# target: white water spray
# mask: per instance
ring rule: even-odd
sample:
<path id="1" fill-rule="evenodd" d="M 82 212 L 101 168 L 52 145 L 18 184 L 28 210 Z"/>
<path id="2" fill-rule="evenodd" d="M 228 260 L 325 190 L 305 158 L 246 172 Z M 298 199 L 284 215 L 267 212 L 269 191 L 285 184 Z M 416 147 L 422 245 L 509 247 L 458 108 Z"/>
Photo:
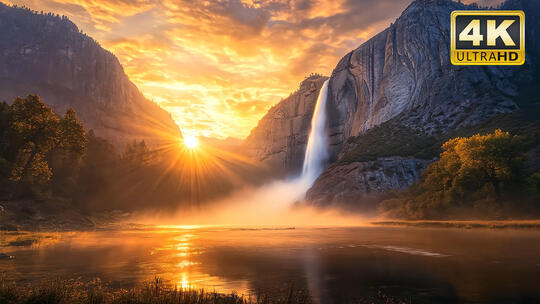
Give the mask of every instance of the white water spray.
<path id="1" fill-rule="evenodd" d="M 316 179 L 322 172 L 324 168 L 324 164 L 328 157 L 328 148 L 326 129 L 326 103 L 328 91 L 328 80 L 326 80 L 323 85 L 319 93 L 312 119 L 310 132 L 306 149 L 303 166 L 303 170 L 301 179 L 305 182 L 308 188 L 310 187 Z"/>
<path id="2" fill-rule="evenodd" d="M 250 225 L 260 226 L 265 225 L 275 226 L 304 224 L 309 225 L 324 223 L 328 224 L 332 223 L 342 225 L 346 223 L 358 223 L 358 219 L 354 217 L 347 219 L 340 214 L 335 214 L 332 210 L 320 211 L 307 206 L 302 206 L 301 209 L 291 207 L 294 203 L 303 199 L 307 191 L 322 172 L 328 156 L 328 140 L 326 130 L 327 117 L 326 106 L 328 91 L 328 79 L 320 90 L 313 114 L 309 136 L 304 159 L 302 175 L 296 178 L 274 181 L 257 188 L 246 188 L 215 204 L 204 212 L 192 214 L 181 214 L 182 224 L 208 224 L 217 225 L 221 224 Z"/>

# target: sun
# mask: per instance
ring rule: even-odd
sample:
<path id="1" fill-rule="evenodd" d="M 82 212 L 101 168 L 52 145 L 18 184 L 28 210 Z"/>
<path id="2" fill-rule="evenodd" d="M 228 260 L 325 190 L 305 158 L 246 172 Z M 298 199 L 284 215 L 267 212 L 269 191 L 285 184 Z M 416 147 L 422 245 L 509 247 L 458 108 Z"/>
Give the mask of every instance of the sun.
<path id="1" fill-rule="evenodd" d="M 196 137 L 192 136 L 186 136 L 184 139 L 184 143 L 187 148 L 192 149 L 196 148 L 198 144 L 198 141 Z"/>

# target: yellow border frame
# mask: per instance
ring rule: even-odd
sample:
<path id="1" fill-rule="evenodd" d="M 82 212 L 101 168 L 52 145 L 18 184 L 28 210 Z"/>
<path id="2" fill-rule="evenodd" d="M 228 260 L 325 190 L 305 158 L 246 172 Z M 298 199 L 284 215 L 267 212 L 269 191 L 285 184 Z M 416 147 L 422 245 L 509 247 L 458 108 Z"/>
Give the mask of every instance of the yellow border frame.
<path id="1" fill-rule="evenodd" d="M 456 10 L 451 13 L 450 20 L 451 38 L 450 36 L 451 44 L 451 48 L 450 52 L 451 62 L 454 65 L 523 65 L 525 61 L 525 12 L 518 10 L 513 11 L 491 10 Z M 520 49 L 516 50 L 521 54 L 521 61 L 512 63 L 507 62 L 489 63 L 490 62 L 474 63 L 464 63 L 455 61 L 456 47 L 455 48 L 456 41 L 455 24 L 455 20 L 458 15 L 487 15 L 494 16 L 492 15 L 501 16 L 519 16 L 521 24 L 520 33 Z M 479 50 L 474 51 L 508 51 L 506 50 L 500 50 L 495 49 L 485 50 Z"/>

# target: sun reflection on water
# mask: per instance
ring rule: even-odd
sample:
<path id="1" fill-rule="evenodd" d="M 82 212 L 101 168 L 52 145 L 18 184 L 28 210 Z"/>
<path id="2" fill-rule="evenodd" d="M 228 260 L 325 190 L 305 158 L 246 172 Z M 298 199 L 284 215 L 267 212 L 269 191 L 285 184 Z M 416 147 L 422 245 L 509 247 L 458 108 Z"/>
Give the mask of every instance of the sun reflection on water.
<path id="1" fill-rule="evenodd" d="M 198 287 L 195 281 L 192 279 L 190 274 L 192 270 L 191 267 L 202 263 L 194 261 L 188 258 L 194 254 L 199 254 L 202 252 L 199 250 L 194 250 L 192 243 L 189 241 L 196 237 L 192 234 L 183 234 L 179 237 L 174 238 L 174 241 L 179 241 L 174 246 L 175 256 L 183 258 L 180 262 L 175 265 L 178 270 L 179 276 L 176 285 L 183 289 L 190 289 Z"/>
<path id="2" fill-rule="evenodd" d="M 190 283 L 188 278 L 188 274 L 186 272 L 182 272 L 181 275 L 181 279 L 179 283 L 176 285 L 178 285 L 183 289 L 189 289 L 191 288 Z"/>

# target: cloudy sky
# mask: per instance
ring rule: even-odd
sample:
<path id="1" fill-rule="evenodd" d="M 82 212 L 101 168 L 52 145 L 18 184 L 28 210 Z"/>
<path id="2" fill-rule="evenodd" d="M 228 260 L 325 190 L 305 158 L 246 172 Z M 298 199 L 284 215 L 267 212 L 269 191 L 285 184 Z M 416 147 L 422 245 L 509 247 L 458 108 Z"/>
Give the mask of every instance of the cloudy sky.
<path id="1" fill-rule="evenodd" d="M 342 56 L 387 26 L 404 10 L 411 0 L 157 0 L 8 0 L 12 4 L 25 5 L 31 9 L 49 11 L 67 16 L 81 28 L 118 57 L 130 78 L 149 99 L 153 100 L 170 112 L 185 134 L 222 138 L 229 137 L 244 138 L 271 106 L 297 88 L 301 80 L 311 73 L 329 74 Z M 481 0 L 484 5 L 491 0 Z"/>

